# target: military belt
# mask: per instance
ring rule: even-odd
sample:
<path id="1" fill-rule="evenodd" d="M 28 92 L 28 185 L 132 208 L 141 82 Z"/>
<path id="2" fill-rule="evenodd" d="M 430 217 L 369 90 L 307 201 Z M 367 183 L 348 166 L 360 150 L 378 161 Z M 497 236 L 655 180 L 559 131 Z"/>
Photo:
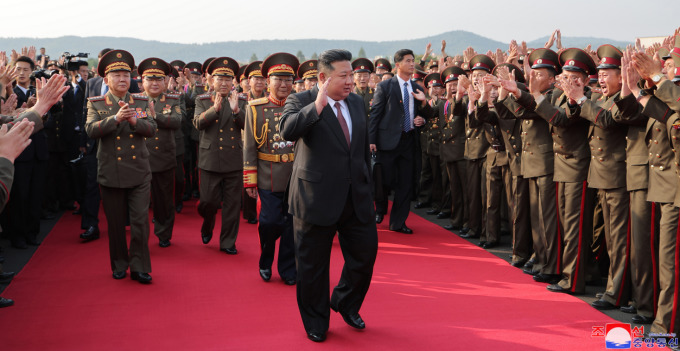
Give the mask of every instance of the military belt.
<path id="1" fill-rule="evenodd" d="M 272 162 L 293 162 L 294 160 L 294 153 L 278 154 L 269 154 L 258 152 L 257 157 L 262 160 Z"/>

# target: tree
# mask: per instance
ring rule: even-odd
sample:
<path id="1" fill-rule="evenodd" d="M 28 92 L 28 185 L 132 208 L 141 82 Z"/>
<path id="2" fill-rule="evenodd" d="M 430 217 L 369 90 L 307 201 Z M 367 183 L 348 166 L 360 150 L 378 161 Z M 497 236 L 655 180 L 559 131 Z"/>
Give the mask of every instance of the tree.
<path id="1" fill-rule="evenodd" d="M 318 54 L 315 52 L 314 52 L 311 57 L 311 59 L 317 60 L 318 58 Z"/>
<path id="2" fill-rule="evenodd" d="M 254 53 L 253 53 L 250 58 L 250 62 L 258 61 L 258 58 L 256 54 Z"/>
<path id="3" fill-rule="evenodd" d="M 306 59 L 302 51 L 300 50 L 298 50 L 296 54 L 297 57 L 299 61 L 299 62 L 303 63 L 302 62 L 306 61 Z"/>
<path id="4" fill-rule="evenodd" d="M 366 58 L 366 54 L 364 49 L 365 48 L 361 47 L 357 55 L 358 58 Z"/>

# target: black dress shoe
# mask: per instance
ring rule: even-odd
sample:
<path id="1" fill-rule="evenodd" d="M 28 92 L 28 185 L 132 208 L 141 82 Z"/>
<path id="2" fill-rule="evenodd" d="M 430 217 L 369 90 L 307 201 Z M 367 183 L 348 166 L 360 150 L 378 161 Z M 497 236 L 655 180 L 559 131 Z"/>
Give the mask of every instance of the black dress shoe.
<path id="1" fill-rule="evenodd" d="M 635 314 L 631 319 L 633 323 L 640 324 L 651 324 L 653 323 L 655 318 L 653 317 L 646 317 Z"/>
<path id="2" fill-rule="evenodd" d="M 481 241 L 476 245 L 482 247 L 486 244 L 486 241 Z"/>
<path id="3" fill-rule="evenodd" d="M 313 332 L 307 332 L 307 336 L 311 341 L 318 342 L 323 342 L 325 339 L 326 341 L 326 335 L 325 333 Z"/>
<path id="4" fill-rule="evenodd" d="M 609 310 L 618 308 L 619 307 L 615 305 L 604 300 L 600 299 L 593 302 L 593 303 L 590 305 L 599 310 Z"/>
<path id="5" fill-rule="evenodd" d="M 490 249 L 495 247 L 498 246 L 498 242 L 486 242 L 482 247 L 485 249 Z"/>
<path id="6" fill-rule="evenodd" d="M 533 268 L 524 268 L 523 271 L 523 273 L 531 275 L 536 275 L 540 273 L 540 271 L 536 270 L 531 269 Z"/>
<path id="7" fill-rule="evenodd" d="M 521 261 L 516 261 L 511 263 L 512 266 L 518 268 L 523 268 L 526 262 L 526 260 L 519 260 Z"/>
<path id="8" fill-rule="evenodd" d="M 152 278 L 148 273 L 136 272 L 132 272 L 131 270 L 131 275 L 130 275 L 132 280 L 135 280 L 142 284 L 150 284 L 152 280 Z"/>
<path id="9" fill-rule="evenodd" d="M 212 237 L 212 233 L 207 234 L 205 233 L 201 233 L 201 236 L 203 244 L 208 244 L 210 241 Z"/>
<path id="10" fill-rule="evenodd" d="M 113 278 L 118 280 L 122 279 L 126 277 L 126 271 L 122 271 L 120 272 L 113 272 L 112 277 L 113 275 Z"/>
<path id="11" fill-rule="evenodd" d="M 296 279 L 290 278 L 284 278 L 283 280 L 285 285 L 287 285 L 291 286 L 296 284 Z"/>
<path id="12" fill-rule="evenodd" d="M 443 228 L 449 230 L 453 231 L 456 230 L 456 231 L 461 229 L 461 227 L 459 226 L 457 226 L 450 224 L 443 226 Z"/>
<path id="13" fill-rule="evenodd" d="M 247 223 L 252 224 L 257 224 L 258 222 L 258 220 L 256 219 L 249 219 L 248 218 Z"/>
<path id="14" fill-rule="evenodd" d="M 42 242 L 37 239 L 28 239 L 27 242 L 28 245 L 35 246 L 39 246 L 41 243 Z"/>
<path id="15" fill-rule="evenodd" d="M 555 284 L 561 280 L 561 275 L 553 274 L 547 274 L 539 273 L 533 276 L 534 281 L 538 282 L 551 284 Z"/>
<path id="16" fill-rule="evenodd" d="M 382 214 L 376 214 L 376 215 L 375 219 L 377 224 L 383 223 L 382 222 L 384 218 L 384 215 Z"/>
<path id="17" fill-rule="evenodd" d="M 357 329 L 365 329 L 365 323 L 362 319 L 358 313 L 351 314 L 349 313 L 339 312 L 345 322 L 350 326 Z"/>
<path id="18" fill-rule="evenodd" d="M 620 311 L 626 313 L 632 314 L 636 314 L 637 312 L 637 310 L 635 306 L 628 305 L 630 306 L 624 306 L 620 307 Z M 634 316 L 633 318 L 635 318 Z"/>
<path id="19" fill-rule="evenodd" d="M 398 232 L 405 234 L 413 234 L 413 231 L 405 225 L 400 228 L 396 229 L 394 229 L 390 228 L 391 231 Z"/>
<path id="20" fill-rule="evenodd" d="M 582 294 L 582 292 L 573 292 L 569 289 L 564 288 L 558 284 L 551 284 L 546 287 L 547 289 L 548 290 L 552 292 L 557 292 L 569 294 Z"/>
<path id="21" fill-rule="evenodd" d="M 163 248 L 169 247 L 171 244 L 170 240 L 160 240 L 159 242 L 159 246 Z"/>
<path id="22" fill-rule="evenodd" d="M 460 230 L 460 234 L 467 234 L 470 230 L 470 228 L 468 227 L 463 226 Z"/>
<path id="23" fill-rule="evenodd" d="M 0 273 L 0 283 L 7 283 L 11 281 L 15 275 L 15 273 L 13 272 L 2 272 L 4 273 Z"/>
<path id="24" fill-rule="evenodd" d="M 234 245 L 233 247 L 229 248 L 224 248 L 220 250 L 230 255 L 236 255 L 238 252 Z"/>
<path id="25" fill-rule="evenodd" d="M 14 301 L 13 300 L 1 297 L 0 298 L 0 308 L 12 306 L 14 303 Z"/>
<path id="26" fill-rule="evenodd" d="M 448 213 L 440 212 L 438 213 L 436 218 L 439 219 L 443 219 L 450 218 L 450 214 Z"/>
<path id="27" fill-rule="evenodd" d="M 272 274 L 272 273 L 271 269 L 259 269 L 259 273 L 261 277 L 264 281 L 270 281 Z"/>
<path id="28" fill-rule="evenodd" d="M 80 234 L 80 238 L 85 242 L 93 241 L 94 240 L 99 239 L 100 235 L 100 231 L 97 227 L 91 226 L 85 232 Z"/>
<path id="29" fill-rule="evenodd" d="M 175 208 L 177 214 L 181 213 L 181 212 L 183 208 L 183 203 L 179 203 L 181 204 L 176 205 L 176 210 Z"/>
<path id="30" fill-rule="evenodd" d="M 531 258 L 533 259 L 529 259 L 524 265 L 524 268 L 527 269 L 531 269 L 535 263 L 535 259 Z"/>
<path id="31" fill-rule="evenodd" d="M 430 215 L 434 215 L 439 213 L 439 210 L 435 209 L 431 209 L 427 211 L 426 214 Z"/>
<path id="32" fill-rule="evenodd" d="M 26 249 L 29 247 L 24 239 L 15 239 L 11 241 L 12 248 L 13 247 L 19 249 Z"/>
<path id="33" fill-rule="evenodd" d="M 424 208 L 430 205 L 428 204 L 430 203 L 422 202 L 417 202 L 414 206 L 415 209 L 419 209 Z"/>

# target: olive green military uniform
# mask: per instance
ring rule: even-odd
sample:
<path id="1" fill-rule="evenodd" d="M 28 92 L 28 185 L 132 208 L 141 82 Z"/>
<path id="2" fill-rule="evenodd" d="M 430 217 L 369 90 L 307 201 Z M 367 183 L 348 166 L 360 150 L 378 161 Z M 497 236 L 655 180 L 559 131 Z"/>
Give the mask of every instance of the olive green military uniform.
<path id="1" fill-rule="evenodd" d="M 175 218 L 175 200 L 173 195 L 175 187 L 175 176 L 177 164 L 175 131 L 179 131 L 182 119 L 179 95 L 169 94 L 162 94 L 155 98 L 150 98 L 154 103 L 156 115 L 155 119 L 157 126 L 156 132 L 154 136 L 146 139 L 146 145 L 150 155 L 149 161 L 152 173 L 151 190 L 153 211 L 155 220 L 154 233 L 161 241 L 171 240 Z"/>
<path id="2" fill-rule="evenodd" d="M 468 225 L 470 229 L 470 236 L 481 236 L 485 235 L 486 219 L 486 156 L 489 146 L 487 139 L 485 138 L 483 124 L 475 119 L 474 112 L 469 114 L 466 107 L 469 99 L 465 98 L 455 104 L 462 104 L 461 111 L 466 114 L 465 131 L 465 150 L 467 186 L 467 200 L 469 215 Z"/>
<path id="3" fill-rule="evenodd" d="M 243 162 L 241 128 L 243 130 L 245 113 L 243 108 L 239 108 L 238 114 L 234 114 L 226 97 L 223 98 L 219 112 L 215 111 L 214 104 L 215 91 L 207 94 L 199 95 L 196 99 L 194 125 L 200 133 L 198 156 L 198 166 L 200 174 L 200 201 L 198 207 L 199 214 L 204 218 L 201 233 L 207 236 L 211 236 L 215 225 L 215 216 L 219 208 L 222 207 L 222 225 L 220 235 L 220 249 L 229 249 L 234 247 L 239 227 L 239 212 L 243 183 L 242 178 Z"/>
<path id="4" fill-rule="evenodd" d="M 450 192 L 451 204 L 451 225 L 457 228 L 467 226 L 469 217 L 467 195 L 467 176 L 465 154 L 465 131 L 466 111 L 461 104 L 456 104 L 451 101 L 444 101 L 438 107 L 436 117 L 440 127 L 441 138 L 440 151 L 440 157 L 446 168 Z"/>
<path id="5" fill-rule="evenodd" d="M 143 95 L 133 95 L 128 93 L 121 99 L 136 111 L 137 125 L 133 126 L 126 121 L 118 122 L 114 118 L 119 109 L 119 99 L 110 91 L 103 96 L 88 98 L 86 132 L 91 139 L 100 139 L 97 153 L 98 165 L 98 181 L 108 225 L 109 244 L 111 267 L 114 272 L 125 272 L 129 266 L 131 271 L 141 273 L 151 273 L 151 266 L 148 246 L 149 226 L 148 210 L 151 175 L 149 160 L 149 153 L 146 147 L 144 138 L 153 137 L 156 129 L 156 122 L 148 116 L 148 98 Z M 126 240 L 125 225 L 129 212 L 130 238 L 129 253 Z"/>
<path id="6" fill-rule="evenodd" d="M 431 193 L 431 205 L 432 211 L 443 216 L 450 216 L 451 201 L 451 197 L 446 170 L 440 156 L 441 133 L 439 118 L 436 114 L 434 117 L 427 120 L 427 126 L 423 132 L 425 143 L 420 144 L 426 154 L 431 171 L 432 178 Z M 435 112 L 441 109 L 440 105 L 446 104 L 444 100 L 438 100 L 432 99 L 428 102 Z M 423 167 L 426 167 L 424 162 Z"/>
<path id="7" fill-rule="evenodd" d="M 355 86 L 353 90 L 354 93 L 361 96 L 363 98 L 365 106 L 365 109 L 367 113 L 367 119 L 370 115 L 370 108 L 372 103 L 374 92 L 373 88 L 368 87 L 365 89 L 361 89 Z"/>
<path id="8" fill-rule="evenodd" d="M 175 143 L 175 152 L 176 160 L 175 177 L 174 200 L 175 206 L 180 206 L 183 202 L 182 198 L 184 190 L 185 176 L 184 164 L 185 146 L 185 141 L 183 132 L 181 127 L 174 131 Z M 168 91 L 168 94 L 179 95 L 179 101 L 181 122 L 180 124 L 184 123 L 187 113 L 186 108 L 185 93 L 178 91 Z M 177 208 L 181 210 L 181 206 Z"/>

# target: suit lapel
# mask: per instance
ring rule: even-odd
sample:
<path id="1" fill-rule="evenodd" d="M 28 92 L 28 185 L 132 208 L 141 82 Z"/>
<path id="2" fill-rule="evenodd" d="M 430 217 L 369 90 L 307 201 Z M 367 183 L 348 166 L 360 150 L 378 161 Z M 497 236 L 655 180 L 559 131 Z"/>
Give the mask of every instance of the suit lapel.
<path id="1" fill-rule="evenodd" d="M 323 120 L 325 120 L 328 124 L 333 133 L 344 146 L 347 147 L 347 142 L 337 117 L 331 107 L 329 103 L 322 111 Z"/>
<path id="2" fill-rule="evenodd" d="M 399 103 L 400 109 L 403 110 L 403 101 L 401 89 L 398 80 L 396 76 L 392 78 L 392 83 L 393 85 L 392 90 L 392 94 L 396 101 L 400 102 Z"/>

